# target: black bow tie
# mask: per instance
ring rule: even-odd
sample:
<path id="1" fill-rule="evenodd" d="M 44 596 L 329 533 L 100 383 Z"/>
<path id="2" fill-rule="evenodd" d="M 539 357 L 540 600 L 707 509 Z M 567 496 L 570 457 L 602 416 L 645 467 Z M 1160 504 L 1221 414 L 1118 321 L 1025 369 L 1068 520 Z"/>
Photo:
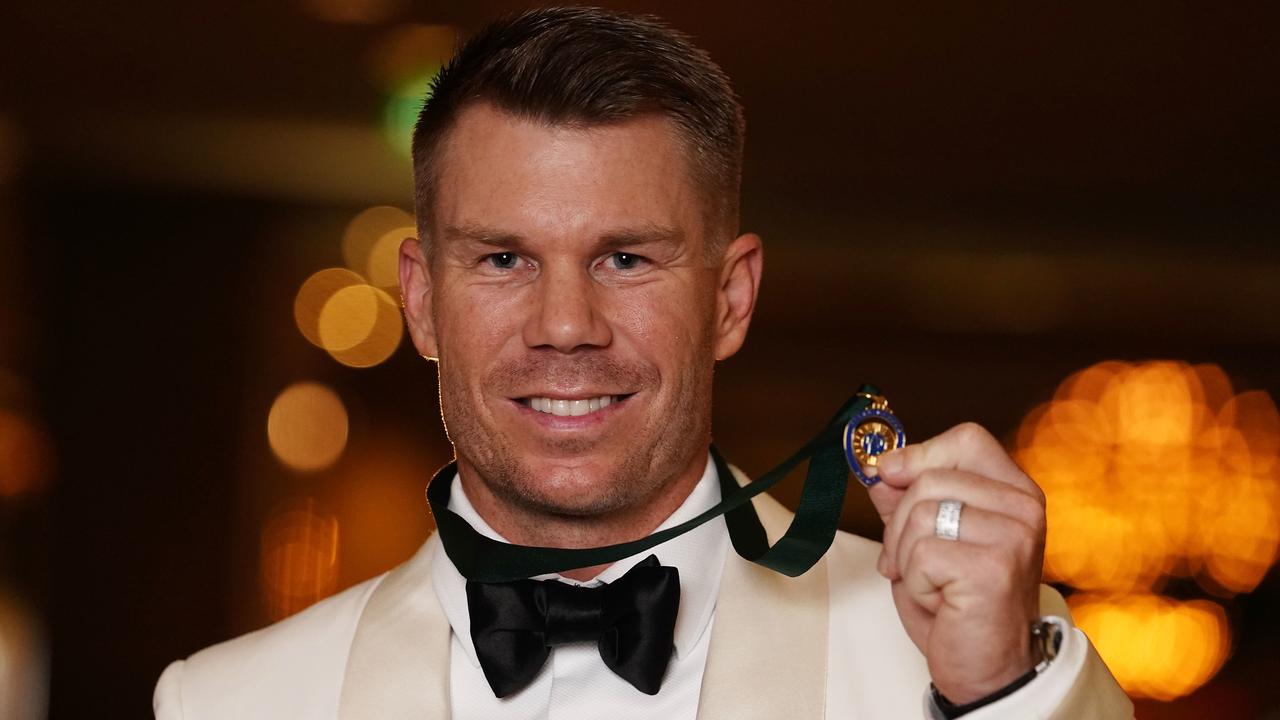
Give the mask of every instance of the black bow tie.
<path id="1" fill-rule="evenodd" d="M 660 565 L 652 554 L 614 582 L 596 587 L 574 586 L 554 580 L 521 580 L 494 583 L 466 582 L 472 636 L 482 670 L 497 697 L 505 697 L 526 687 L 538 674 L 553 646 L 578 641 L 595 641 L 606 667 L 649 696 L 657 693 L 674 647 L 674 628 L 680 594 L 677 568 Z"/>

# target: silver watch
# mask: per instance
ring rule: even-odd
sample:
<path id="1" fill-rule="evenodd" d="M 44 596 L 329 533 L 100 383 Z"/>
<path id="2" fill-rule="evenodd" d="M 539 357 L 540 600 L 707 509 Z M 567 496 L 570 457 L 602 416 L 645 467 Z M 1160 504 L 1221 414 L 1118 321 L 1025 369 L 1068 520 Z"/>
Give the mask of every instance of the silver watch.
<path id="1" fill-rule="evenodd" d="M 1057 622 L 1048 618 L 1040 618 L 1031 624 L 1031 641 L 1033 651 L 1039 659 L 1035 667 L 1037 675 L 1049 666 L 1052 661 L 1057 656 L 1063 642 L 1064 632 L 1062 626 Z"/>

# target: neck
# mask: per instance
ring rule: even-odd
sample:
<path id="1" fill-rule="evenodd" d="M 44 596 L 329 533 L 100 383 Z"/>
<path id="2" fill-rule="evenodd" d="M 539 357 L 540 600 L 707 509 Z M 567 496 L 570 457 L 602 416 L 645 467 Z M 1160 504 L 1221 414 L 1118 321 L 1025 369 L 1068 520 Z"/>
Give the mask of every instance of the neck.
<path id="1" fill-rule="evenodd" d="M 628 507 L 596 515 L 576 515 L 547 512 L 512 503 L 495 494 L 470 463 L 458 457 L 459 476 L 463 489 L 475 510 L 492 528 L 510 542 L 519 545 L 561 548 L 591 548 L 631 541 L 648 536 L 682 505 L 704 474 L 708 460 L 706 452 L 702 451 L 681 471 L 657 487 L 653 493 Z M 581 581 L 593 579 L 610 566 L 600 565 L 560 572 L 562 576 Z"/>

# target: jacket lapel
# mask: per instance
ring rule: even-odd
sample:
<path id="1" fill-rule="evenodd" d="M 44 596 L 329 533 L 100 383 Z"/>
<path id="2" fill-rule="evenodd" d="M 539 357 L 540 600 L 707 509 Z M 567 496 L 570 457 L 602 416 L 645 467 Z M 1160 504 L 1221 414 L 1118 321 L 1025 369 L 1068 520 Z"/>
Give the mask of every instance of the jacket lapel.
<path id="1" fill-rule="evenodd" d="M 731 550 L 728 554 L 716 608 L 698 713 L 701 718 L 821 720 L 825 714 L 828 628 L 828 583 L 825 557 L 800 578 L 789 578 L 742 559 Z M 410 561 L 388 573 L 374 591 L 357 624 L 338 706 L 342 720 L 448 718 L 451 629 L 430 584 L 430 564 L 440 544 L 434 534 Z M 789 527 L 791 514 L 772 498 L 762 494 L 753 501 L 772 543 Z M 752 683 L 766 668 L 761 659 L 768 659 L 767 679 Z M 734 469 L 740 484 L 745 479 Z"/>
<path id="2" fill-rule="evenodd" d="M 356 628 L 339 703 L 339 718 L 350 720 L 377 718 L 381 720 L 447 718 L 449 714 L 450 627 L 430 583 L 430 564 L 439 545 L 438 537 L 433 535 L 410 561 L 388 573 L 373 592 Z"/>
<path id="3" fill-rule="evenodd" d="M 827 670 L 828 616 L 828 585 L 826 557 L 799 578 L 789 578 L 748 561 L 729 550 L 718 599 L 698 712 L 704 718 L 821 720 L 825 713 Z M 762 494 L 753 500 L 771 543 L 776 541 L 789 526 L 791 514 L 771 497 Z M 739 483 L 745 482 L 744 476 L 734 468 Z"/>

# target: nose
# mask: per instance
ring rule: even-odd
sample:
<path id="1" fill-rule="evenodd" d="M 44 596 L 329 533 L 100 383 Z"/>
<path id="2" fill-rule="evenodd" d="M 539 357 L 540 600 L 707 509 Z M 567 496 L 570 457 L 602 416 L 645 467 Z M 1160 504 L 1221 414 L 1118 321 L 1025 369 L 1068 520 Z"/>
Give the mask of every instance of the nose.
<path id="1" fill-rule="evenodd" d="M 573 267 L 544 267 L 536 281 L 537 289 L 531 300 L 534 304 L 524 328 L 524 341 L 529 348 L 546 347 L 566 354 L 585 348 L 607 346 L 611 341 L 611 331 L 601 307 L 600 288 L 594 283 L 585 269 Z"/>

